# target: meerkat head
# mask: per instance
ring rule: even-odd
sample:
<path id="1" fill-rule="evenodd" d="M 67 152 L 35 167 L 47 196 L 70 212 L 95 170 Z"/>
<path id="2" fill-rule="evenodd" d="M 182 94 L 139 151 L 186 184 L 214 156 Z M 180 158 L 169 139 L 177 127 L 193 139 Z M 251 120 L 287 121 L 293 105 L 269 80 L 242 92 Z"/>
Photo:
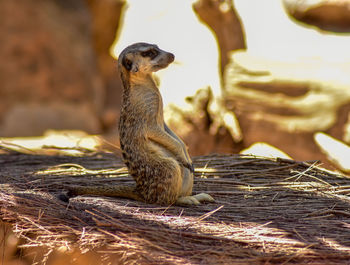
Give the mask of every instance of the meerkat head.
<path id="1" fill-rule="evenodd" d="M 174 61 L 174 54 L 159 49 L 157 45 L 145 43 L 136 43 L 127 47 L 123 50 L 119 56 L 118 61 L 119 67 L 123 73 L 128 73 L 130 77 L 130 75 L 146 75 L 164 68 Z"/>

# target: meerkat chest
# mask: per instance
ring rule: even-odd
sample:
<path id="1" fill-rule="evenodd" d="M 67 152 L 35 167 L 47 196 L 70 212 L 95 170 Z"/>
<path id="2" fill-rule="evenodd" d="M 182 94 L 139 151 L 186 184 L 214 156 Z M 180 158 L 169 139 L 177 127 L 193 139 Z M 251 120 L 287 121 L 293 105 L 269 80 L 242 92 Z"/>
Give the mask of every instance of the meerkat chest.
<path id="1" fill-rule="evenodd" d="M 136 112 L 134 113 L 139 117 L 146 123 L 150 125 L 153 124 L 157 124 L 163 126 L 164 121 L 163 112 L 163 104 L 161 96 L 159 92 L 152 89 L 144 88 L 140 88 L 134 90 L 130 98 L 131 108 L 132 109 L 128 111 Z"/>

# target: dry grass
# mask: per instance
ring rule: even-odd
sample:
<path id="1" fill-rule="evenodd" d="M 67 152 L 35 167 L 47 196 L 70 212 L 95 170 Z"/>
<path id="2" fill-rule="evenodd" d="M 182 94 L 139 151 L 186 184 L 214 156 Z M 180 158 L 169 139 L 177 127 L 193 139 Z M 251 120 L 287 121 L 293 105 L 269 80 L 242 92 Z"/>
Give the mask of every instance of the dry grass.
<path id="1" fill-rule="evenodd" d="M 196 169 L 194 193 L 207 192 L 216 199 L 216 203 L 187 208 L 174 206 L 162 207 L 119 198 L 85 196 L 73 197 L 67 205 L 56 197 L 63 192 L 66 185 L 111 185 L 115 183 L 132 183 L 120 159 L 109 153 L 85 153 L 80 156 L 28 154 L 6 150 L 0 155 L 0 220 L 13 224 L 13 230 L 21 237 L 26 239 L 25 247 L 44 246 L 49 249 L 60 248 L 79 248 L 83 251 L 94 250 L 102 251 L 105 255 L 105 264 L 118 264 L 122 262 L 129 264 L 278 264 L 302 263 L 315 264 L 350 264 L 350 181 L 348 177 L 330 172 L 317 167 L 315 162 L 305 163 L 286 160 L 234 155 L 213 155 L 194 158 Z"/>

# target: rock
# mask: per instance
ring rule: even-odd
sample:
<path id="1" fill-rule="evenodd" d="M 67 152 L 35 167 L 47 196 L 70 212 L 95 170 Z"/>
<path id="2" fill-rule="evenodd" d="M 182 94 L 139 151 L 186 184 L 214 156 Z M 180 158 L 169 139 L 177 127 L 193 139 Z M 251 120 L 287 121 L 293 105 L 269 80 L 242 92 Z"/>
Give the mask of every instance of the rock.
<path id="1" fill-rule="evenodd" d="M 350 38 L 345 36 L 335 36 L 327 34 L 321 34 L 311 29 L 304 28 L 290 20 L 284 11 L 280 1 L 274 1 L 262 2 L 258 0 L 250 1 L 249 6 L 245 0 L 236 0 L 235 5 L 242 19 L 247 38 L 247 50 L 232 53 L 231 62 L 226 68 L 224 79 L 225 86 L 223 97 L 227 108 L 233 111 L 236 115 L 243 133 L 243 146 L 247 147 L 257 142 L 264 142 L 274 146 L 287 153 L 296 160 L 321 160 L 330 166 L 325 155 L 321 153 L 314 139 L 314 134 L 321 131 L 329 133 L 333 137 L 343 140 L 347 137 L 345 133 L 349 121 L 350 101 L 350 69 L 348 48 L 350 44 Z M 250 9 L 253 1 L 255 9 Z"/>
<path id="2" fill-rule="evenodd" d="M 42 136 L 21 137 L 12 137 L 8 138 L 4 137 L 0 138 L 0 142 L 3 146 L 16 151 L 33 154 L 33 152 L 36 154 L 43 154 L 50 155 L 61 154 L 78 155 L 87 152 L 95 151 L 103 149 L 103 141 L 101 137 L 94 135 L 88 135 L 86 132 L 78 130 L 61 130 L 57 131 L 51 129 L 44 132 Z"/>
<path id="3" fill-rule="evenodd" d="M 91 134 L 98 134 L 100 125 L 96 113 L 93 111 L 88 103 L 77 103 L 79 104 L 54 102 L 52 103 L 27 103 L 15 104 L 7 110 L 7 112 L 0 126 L 1 137 L 8 137 L 31 136 L 42 135 L 48 128 L 56 130 L 82 130 Z"/>
<path id="4" fill-rule="evenodd" d="M 233 5 L 233 1 L 229 0 L 220 1 L 218 0 L 199 0 L 194 3 L 193 7 L 195 11 L 203 22 L 206 23 L 215 34 L 220 48 L 221 68 L 222 71 L 229 61 L 229 52 L 240 49 L 246 48 L 243 32 L 242 26 L 236 11 Z"/>
<path id="5" fill-rule="evenodd" d="M 235 0 L 235 7 L 241 18 L 245 33 L 247 46 L 251 56 L 257 56 L 278 61 L 290 62 L 292 63 L 303 58 L 320 58 L 329 62 L 344 62 L 349 61 L 350 57 L 348 50 L 350 46 L 350 37 L 347 35 L 326 34 L 325 32 L 320 32 L 312 28 L 297 23 L 289 17 L 285 11 L 282 0 L 269 1 L 249 0 L 251 1 L 239 0 Z M 250 8 L 254 5 L 254 9 Z"/>
<path id="6" fill-rule="evenodd" d="M 284 0 L 285 6 L 288 13 L 296 19 L 300 21 L 317 27 L 322 30 L 330 31 L 335 32 L 350 32 L 350 2 L 346 0 L 305 0 L 301 1 L 291 0 Z"/>
<path id="7" fill-rule="evenodd" d="M 262 142 L 258 142 L 253 144 L 247 148 L 241 151 L 240 150 L 240 154 L 251 155 L 264 157 L 277 158 L 292 159 L 291 157 L 279 149 L 271 145 Z"/>
<path id="8" fill-rule="evenodd" d="M 0 15 L 1 19 L 0 28 L 0 55 L 2 59 L 0 66 L 0 77 L 1 81 L 0 94 L 0 136 L 41 134 L 45 128 L 49 128 L 47 122 L 56 124 L 55 129 L 66 128 L 72 124 L 78 129 L 87 129 L 89 133 L 95 133 L 101 130 L 98 116 L 101 111 L 104 93 L 101 81 L 97 71 L 95 58 L 91 43 L 90 16 L 83 0 L 71 1 L 39 0 L 15 0 L 13 1 L 0 1 Z M 37 117 L 53 117 L 62 115 L 62 109 L 66 109 L 66 105 L 77 106 L 77 111 L 66 113 L 68 116 L 55 123 L 54 120 L 41 120 Z M 80 112 L 80 107 L 89 109 L 88 114 L 92 116 L 87 119 L 85 110 Z M 25 116 L 17 117 L 20 112 Z M 38 115 L 38 111 L 46 112 Z M 31 106 L 37 106 L 31 111 Z M 20 121 L 24 125 L 19 125 Z"/>
<path id="9" fill-rule="evenodd" d="M 313 134 L 318 131 L 328 131 L 335 137 L 345 138 L 344 131 L 347 123 L 347 119 L 350 108 L 350 80 L 346 83 L 346 76 L 350 75 L 350 69 L 341 64 L 329 64 L 319 60 L 302 61 L 293 64 L 264 59 L 252 56 L 247 51 L 233 54 L 231 65 L 226 68 L 225 79 L 226 86 L 224 98 L 228 108 L 236 113 L 244 138 L 244 146 L 248 146 L 256 142 L 265 142 L 277 147 L 297 160 L 321 160 L 326 158 L 319 151 L 313 139 Z M 345 78 L 332 79 L 332 75 L 326 75 L 327 71 Z"/>
<path id="10" fill-rule="evenodd" d="M 344 172 L 349 173 L 350 173 L 350 146 L 341 141 L 338 140 L 324 133 L 316 133 L 314 136 L 315 141 L 323 153 L 325 153 L 328 159 L 338 168 Z"/>
<path id="11" fill-rule="evenodd" d="M 91 13 L 92 21 L 92 38 L 94 49 L 96 53 L 98 70 L 101 75 L 104 89 L 104 93 L 103 111 L 101 115 L 101 119 L 104 131 L 109 131 L 117 126 L 117 121 L 119 118 L 119 114 L 122 90 L 122 86 L 118 71 L 117 70 L 117 61 L 112 56 L 110 52 L 110 48 L 114 41 L 118 27 L 122 9 L 126 2 L 122 0 L 115 1 L 107 0 L 86 0 Z"/>

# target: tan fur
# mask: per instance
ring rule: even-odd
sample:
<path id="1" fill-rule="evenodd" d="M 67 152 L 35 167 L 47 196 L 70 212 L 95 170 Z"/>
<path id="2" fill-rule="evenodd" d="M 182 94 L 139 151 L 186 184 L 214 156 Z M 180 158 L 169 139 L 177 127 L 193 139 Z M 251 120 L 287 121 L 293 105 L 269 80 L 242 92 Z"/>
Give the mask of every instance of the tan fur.
<path id="1" fill-rule="evenodd" d="M 123 93 L 123 101 L 119 125 L 120 143 L 124 161 L 128 168 L 129 172 L 136 182 L 136 187 L 121 186 L 101 187 L 77 187 L 70 190 L 70 194 L 91 194 L 124 197 L 146 202 L 167 205 L 174 203 L 184 205 L 198 205 L 202 201 L 215 201 L 210 195 L 204 193 L 192 196 L 193 178 L 193 165 L 185 145 L 181 139 L 164 123 L 162 98 L 152 76 L 153 72 L 166 67 L 174 60 L 174 55 L 160 49 L 155 45 L 144 43 L 136 43 L 123 50 L 119 57 L 118 61 L 124 88 Z"/>

